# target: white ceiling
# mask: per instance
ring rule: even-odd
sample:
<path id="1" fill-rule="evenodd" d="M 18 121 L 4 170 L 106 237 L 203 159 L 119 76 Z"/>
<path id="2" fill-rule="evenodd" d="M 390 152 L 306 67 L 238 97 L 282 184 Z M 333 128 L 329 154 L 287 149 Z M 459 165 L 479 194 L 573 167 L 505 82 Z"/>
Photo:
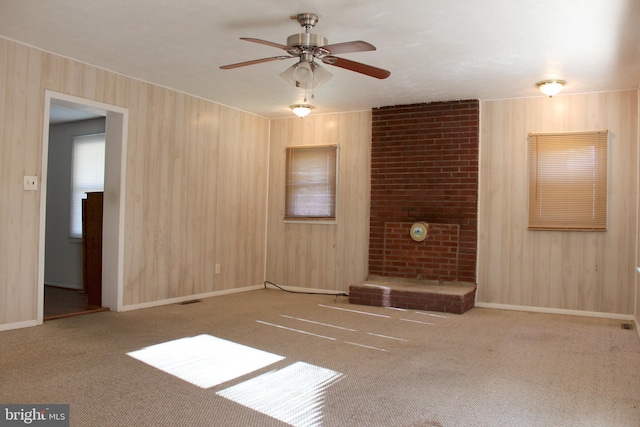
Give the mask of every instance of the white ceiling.
<path id="1" fill-rule="evenodd" d="M 220 70 L 221 65 L 286 54 L 277 48 L 240 40 L 247 36 L 284 44 L 288 36 L 304 31 L 290 16 L 304 12 L 318 13 L 320 19 L 313 32 L 325 36 L 330 44 L 362 39 L 376 46 L 378 51 L 338 55 L 391 71 L 389 79 L 381 80 L 327 65 L 334 78 L 315 90 L 314 114 L 362 110 L 383 106 L 460 99 L 494 99 L 538 96 L 536 81 L 555 77 L 568 81 L 564 93 L 579 93 L 639 88 L 640 80 L 640 0 L 217 0 L 0 0 L 0 36 L 11 39 L 103 68 L 271 118 L 291 116 L 289 105 L 303 101 L 304 91 L 291 86 L 278 75 L 296 60 L 275 61 L 231 70 Z"/>

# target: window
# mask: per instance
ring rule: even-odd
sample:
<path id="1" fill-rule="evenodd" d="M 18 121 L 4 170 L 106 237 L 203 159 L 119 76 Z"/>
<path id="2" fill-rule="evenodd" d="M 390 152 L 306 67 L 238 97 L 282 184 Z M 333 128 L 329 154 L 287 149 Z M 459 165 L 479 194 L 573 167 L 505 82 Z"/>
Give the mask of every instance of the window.
<path id="1" fill-rule="evenodd" d="M 334 145 L 325 145 L 321 146 L 309 146 L 287 147 L 286 152 L 286 177 L 285 200 L 285 220 L 299 219 L 312 220 L 335 220 L 338 146 Z"/>
<path id="2" fill-rule="evenodd" d="M 73 138 L 72 166 L 70 236 L 73 238 L 82 238 L 82 199 L 86 198 L 86 192 L 104 191 L 105 138 L 105 133 L 92 135 L 78 136 Z"/>
<path id="3" fill-rule="evenodd" d="M 529 134 L 529 230 L 600 231 L 605 231 L 607 220 L 607 179 L 608 135 L 607 130 L 594 132 Z"/>

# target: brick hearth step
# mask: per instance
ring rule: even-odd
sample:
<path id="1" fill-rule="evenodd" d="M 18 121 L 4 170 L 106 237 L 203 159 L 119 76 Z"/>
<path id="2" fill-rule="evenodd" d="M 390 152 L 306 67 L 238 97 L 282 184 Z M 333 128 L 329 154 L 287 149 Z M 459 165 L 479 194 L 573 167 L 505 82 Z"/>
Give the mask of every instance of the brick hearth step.
<path id="1" fill-rule="evenodd" d="M 443 282 L 428 280 L 414 280 L 382 276 L 370 276 L 366 281 L 350 285 L 349 290 L 349 302 L 354 304 L 431 311 L 461 314 L 474 307 L 476 284 L 467 282 Z"/>

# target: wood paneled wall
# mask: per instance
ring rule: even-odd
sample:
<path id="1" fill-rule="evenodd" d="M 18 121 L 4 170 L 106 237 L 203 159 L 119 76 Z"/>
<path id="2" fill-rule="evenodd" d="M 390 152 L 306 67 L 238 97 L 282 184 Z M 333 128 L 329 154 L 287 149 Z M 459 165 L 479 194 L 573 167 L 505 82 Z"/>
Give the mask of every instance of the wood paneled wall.
<path id="1" fill-rule="evenodd" d="M 264 270 L 266 199 L 269 123 L 266 119 L 80 63 L 0 38 L 0 325 L 33 321 L 37 312 L 38 231 L 40 219 L 39 191 L 23 191 L 23 175 L 42 175 L 42 143 L 45 90 L 51 90 L 129 109 L 128 146 L 126 172 L 124 265 L 124 305 L 129 305 L 261 284 Z M 215 263 L 221 264 L 221 274 L 215 274 Z"/>
<path id="2" fill-rule="evenodd" d="M 285 286 L 347 291 L 350 284 L 364 280 L 367 275 L 368 241 L 369 237 L 370 167 L 371 133 L 371 112 L 366 112 L 309 116 L 303 119 L 296 118 L 272 120 L 271 124 L 267 253 L 268 257 L 266 280 Z M 336 144 L 340 145 L 339 160 L 337 206 L 337 224 L 284 223 L 285 149 L 287 145 L 317 145 Z"/>
<path id="3" fill-rule="evenodd" d="M 636 262 L 638 159 L 638 91 L 629 91 L 481 102 L 481 115 L 478 272 L 478 302 L 622 314 L 634 314 Z M 608 129 L 610 133 L 609 172 L 608 232 L 527 231 L 528 175 L 528 132 L 596 130 Z"/>
<path id="4" fill-rule="evenodd" d="M 635 283 L 636 289 L 635 308 L 636 330 L 640 337 L 640 270 L 636 269 L 636 279 Z M 640 268 L 640 196 L 637 202 L 637 229 L 636 228 L 637 233 L 636 264 L 637 268 Z M 637 93 L 637 103 L 638 107 L 637 124 L 638 131 L 637 142 L 638 147 L 640 147 L 640 84 Z M 639 153 L 638 166 L 639 171 L 637 180 L 638 190 L 640 194 L 640 155 Z"/>

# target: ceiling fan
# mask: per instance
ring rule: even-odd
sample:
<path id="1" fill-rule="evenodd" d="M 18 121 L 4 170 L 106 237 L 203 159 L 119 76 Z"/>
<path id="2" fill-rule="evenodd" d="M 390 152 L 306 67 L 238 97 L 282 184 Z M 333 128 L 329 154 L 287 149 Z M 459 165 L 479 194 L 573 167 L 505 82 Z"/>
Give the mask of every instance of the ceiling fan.
<path id="1" fill-rule="evenodd" d="M 318 21 L 318 15 L 311 13 L 302 13 L 290 17 L 296 19 L 306 32 L 289 36 L 285 45 L 255 38 L 241 37 L 241 40 L 267 45 L 284 50 L 288 55 L 283 55 L 253 60 L 221 66 L 220 69 L 231 69 L 268 62 L 294 58 L 299 58 L 298 62 L 280 74 L 283 78 L 296 87 L 307 88 L 313 88 L 329 80 L 331 74 L 320 66 L 319 62 L 370 76 L 379 79 L 384 79 L 390 76 L 390 71 L 335 56 L 337 54 L 370 51 L 376 50 L 375 46 L 363 41 L 355 41 L 332 44 L 328 44 L 327 39 L 320 35 L 309 32 Z"/>

